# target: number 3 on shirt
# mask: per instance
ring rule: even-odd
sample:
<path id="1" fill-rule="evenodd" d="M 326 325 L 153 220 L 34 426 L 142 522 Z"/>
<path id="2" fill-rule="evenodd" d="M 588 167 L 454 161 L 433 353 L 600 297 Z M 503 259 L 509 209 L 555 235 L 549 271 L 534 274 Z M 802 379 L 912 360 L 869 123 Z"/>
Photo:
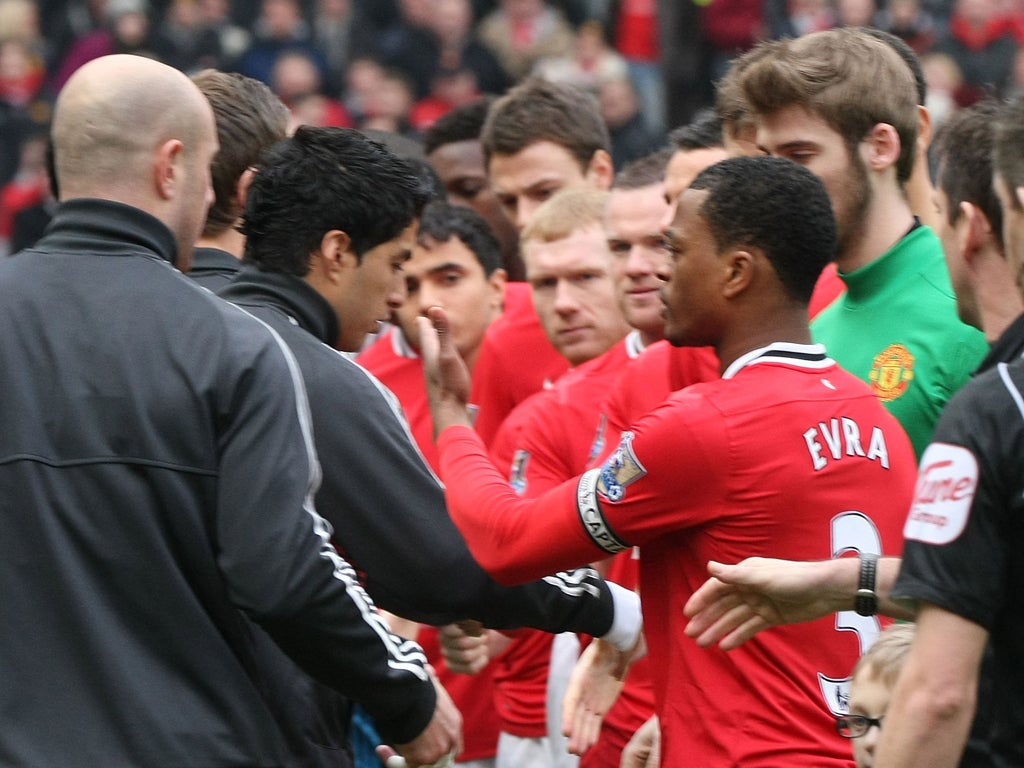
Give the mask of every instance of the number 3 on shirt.
<path id="1" fill-rule="evenodd" d="M 831 522 L 832 557 L 836 558 L 851 552 L 881 555 L 881 538 L 875 525 L 867 515 L 857 511 L 848 511 L 835 516 Z M 837 631 L 849 631 L 857 634 L 861 655 L 874 643 L 880 631 L 880 625 L 876 616 L 864 617 L 851 610 L 836 613 L 835 624 Z M 846 676 L 842 678 L 831 678 L 818 671 L 818 679 L 822 694 L 830 710 L 837 715 L 846 714 L 849 709 L 849 698 L 850 670 L 845 670 Z"/>

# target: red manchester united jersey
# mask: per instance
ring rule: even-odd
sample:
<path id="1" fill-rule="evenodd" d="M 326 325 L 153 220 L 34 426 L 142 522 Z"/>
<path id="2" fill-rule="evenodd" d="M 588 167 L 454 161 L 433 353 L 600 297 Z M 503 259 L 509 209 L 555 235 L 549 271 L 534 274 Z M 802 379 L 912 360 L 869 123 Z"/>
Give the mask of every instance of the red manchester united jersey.
<path id="1" fill-rule="evenodd" d="M 899 554 L 902 523 L 912 495 L 917 466 L 906 434 L 863 384 L 826 357 L 822 346 L 781 343 L 750 352 L 731 364 L 720 380 L 695 385 L 675 394 L 627 433 L 606 463 L 534 500 L 520 500 L 503 484 L 471 430 L 453 428 L 443 433 L 440 448 L 451 513 L 477 557 L 502 580 L 516 582 L 594 559 L 596 552 L 614 553 L 641 544 L 641 592 L 666 765 L 821 766 L 851 764 L 849 743 L 835 735 L 830 715 L 845 710 L 847 676 L 862 649 L 880 629 L 876 619 L 845 612 L 814 622 L 772 629 L 731 652 L 700 648 L 684 634 L 686 599 L 706 580 L 708 559 L 731 563 L 753 555 L 798 559 L 826 559 L 855 551 Z"/>
<path id="2" fill-rule="evenodd" d="M 605 393 L 630 359 L 629 346 L 621 341 L 606 353 L 563 374 L 552 387 L 535 394 L 515 408 L 499 429 L 491 448 L 492 462 L 502 471 L 508 470 L 509 483 L 518 495 L 529 498 L 540 494 L 578 474 L 585 468 L 594 446 L 599 404 Z M 519 736 L 539 737 L 547 734 L 546 710 L 548 674 L 553 635 L 536 630 L 524 630 L 518 633 L 504 654 L 494 661 L 497 709 L 502 719 L 502 730 Z"/>
<path id="3" fill-rule="evenodd" d="M 719 375 L 719 364 L 712 348 L 674 347 L 666 341 L 660 341 L 644 349 L 627 367 L 607 394 L 601 408 L 603 418 L 602 427 L 608 436 L 605 447 L 595 463 L 602 462 L 618 443 L 619 435 L 641 417 L 656 408 L 673 392 L 695 383 L 717 379 Z"/>
<path id="4" fill-rule="evenodd" d="M 568 367 L 568 362 L 548 341 L 532 303 L 532 294 L 529 284 L 512 282 L 506 285 L 504 313 L 488 329 L 484 337 L 474 371 L 472 400 L 481 406 L 474 426 L 486 443 L 490 444 L 503 420 L 517 405 L 555 381 Z"/>

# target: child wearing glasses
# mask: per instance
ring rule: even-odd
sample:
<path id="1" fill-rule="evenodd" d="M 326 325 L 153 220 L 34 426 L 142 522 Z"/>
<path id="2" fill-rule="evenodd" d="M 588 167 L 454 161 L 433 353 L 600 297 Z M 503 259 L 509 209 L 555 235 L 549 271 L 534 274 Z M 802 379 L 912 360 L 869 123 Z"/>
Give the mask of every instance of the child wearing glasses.
<path id="1" fill-rule="evenodd" d="M 914 634 L 914 624 L 894 624 L 882 632 L 874 644 L 860 658 L 854 668 L 850 688 L 849 714 L 837 717 L 836 728 L 840 735 L 852 740 L 854 757 L 857 768 L 872 768 L 874 764 L 874 752 L 880 736 L 880 730 L 899 674 L 909 651 Z"/>

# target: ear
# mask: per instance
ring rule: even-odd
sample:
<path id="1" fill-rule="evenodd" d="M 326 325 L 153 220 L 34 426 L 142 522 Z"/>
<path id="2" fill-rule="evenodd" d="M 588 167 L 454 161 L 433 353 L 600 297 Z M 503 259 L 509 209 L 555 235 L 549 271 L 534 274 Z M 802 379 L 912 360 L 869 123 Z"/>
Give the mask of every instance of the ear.
<path id="1" fill-rule="evenodd" d="M 724 298 L 730 299 L 736 298 L 748 289 L 755 278 L 758 265 L 754 251 L 745 249 L 735 249 L 724 255 L 723 260 L 724 280 L 722 286 L 722 294 Z"/>
<path id="2" fill-rule="evenodd" d="M 340 282 L 348 269 L 358 266 L 358 259 L 351 245 L 351 239 L 343 230 L 331 230 L 323 235 L 319 248 L 310 256 L 310 271 L 315 274 L 317 279 L 336 284 Z"/>
<path id="3" fill-rule="evenodd" d="M 1017 202 L 1020 207 L 1024 208 L 1024 187 L 1015 187 L 1014 192 Z"/>
<path id="4" fill-rule="evenodd" d="M 257 171 L 256 167 L 250 166 L 242 173 L 236 184 L 235 195 L 235 204 L 240 217 L 244 211 L 249 188 L 255 178 Z"/>
<path id="5" fill-rule="evenodd" d="M 980 208 L 969 202 L 960 202 L 959 209 L 962 220 L 962 226 L 958 227 L 957 244 L 965 261 L 970 264 L 990 239 L 992 235 L 991 225 L 987 218 Z"/>
<path id="6" fill-rule="evenodd" d="M 184 146 L 180 140 L 172 139 L 166 141 L 157 148 L 153 157 L 154 187 L 158 196 L 162 199 L 168 200 L 175 196 Z"/>
<path id="7" fill-rule="evenodd" d="M 493 290 L 493 295 L 491 303 L 492 309 L 501 310 L 504 305 L 504 301 L 505 287 L 507 283 L 507 273 L 505 269 L 501 268 L 496 268 L 488 278 L 488 282 Z"/>
<path id="8" fill-rule="evenodd" d="M 610 154 L 606 150 L 600 149 L 594 152 L 587 166 L 585 174 L 586 178 L 594 184 L 598 189 L 607 190 L 611 188 L 614 177 L 614 168 Z"/>
<path id="9" fill-rule="evenodd" d="M 900 157 L 901 147 L 900 137 L 894 127 L 886 123 L 877 123 L 870 130 L 864 140 L 867 146 L 867 153 L 866 162 L 873 171 L 880 171 L 890 167 L 894 167 Z"/>
<path id="10" fill-rule="evenodd" d="M 918 105 L 918 130 L 917 145 L 919 152 L 925 152 L 931 144 L 933 136 L 932 120 L 928 109 L 922 105 Z"/>

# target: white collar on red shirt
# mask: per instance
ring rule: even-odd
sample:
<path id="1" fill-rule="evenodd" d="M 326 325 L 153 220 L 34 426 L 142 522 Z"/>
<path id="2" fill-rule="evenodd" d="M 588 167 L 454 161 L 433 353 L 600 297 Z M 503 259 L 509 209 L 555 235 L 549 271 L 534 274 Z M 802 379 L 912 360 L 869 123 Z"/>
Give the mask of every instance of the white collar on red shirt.
<path id="1" fill-rule="evenodd" d="M 624 341 L 627 354 L 629 359 L 634 359 L 647 348 L 643 341 L 639 330 L 634 329 L 625 337 Z"/>
<path id="2" fill-rule="evenodd" d="M 404 335 L 398 327 L 394 326 L 390 330 L 392 348 L 396 356 L 409 359 L 417 359 L 419 356 L 415 349 L 409 344 Z"/>
<path id="3" fill-rule="evenodd" d="M 789 365 L 811 369 L 822 369 L 834 365 L 834 361 L 827 356 L 823 344 L 799 344 L 787 342 L 776 342 L 761 348 L 753 350 L 741 356 L 731 363 L 722 375 L 723 380 L 734 377 L 742 368 L 759 363 L 784 363 Z"/>

